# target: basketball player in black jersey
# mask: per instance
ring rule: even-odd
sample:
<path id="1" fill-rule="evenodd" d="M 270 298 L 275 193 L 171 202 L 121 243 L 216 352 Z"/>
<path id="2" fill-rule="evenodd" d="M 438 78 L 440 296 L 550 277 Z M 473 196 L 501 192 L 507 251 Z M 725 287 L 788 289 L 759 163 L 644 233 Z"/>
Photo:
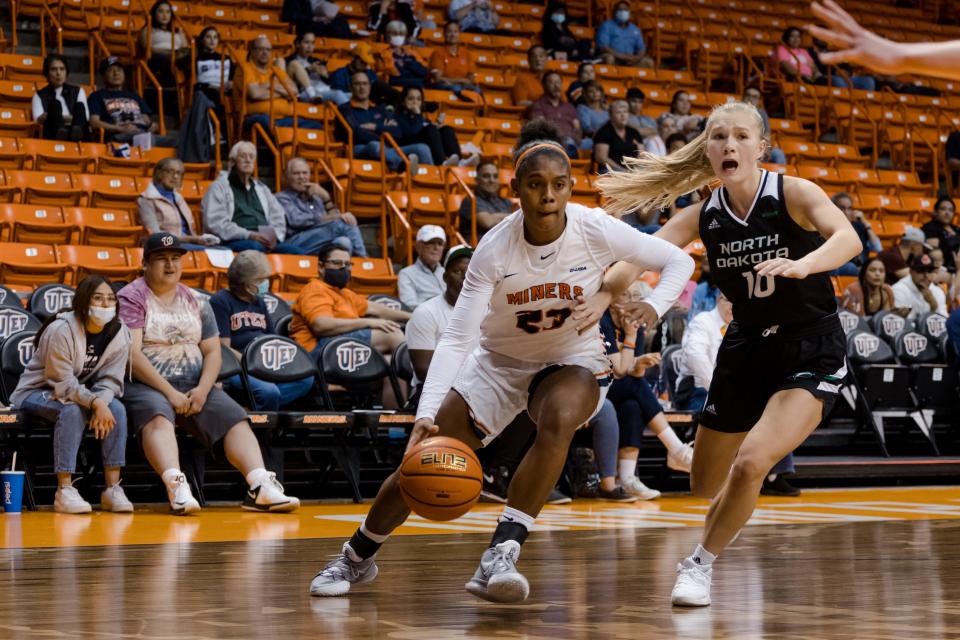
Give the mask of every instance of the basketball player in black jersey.
<path id="1" fill-rule="evenodd" d="M 845 342 L 828 273 L 851 259 L 863 248 L 849 221 L 818 186 L 806 180 L 767 172 L 758 166 L 765 149 L 762 118 L 755 107 L 738 101 L 717 107 L 710 116 L 703 133 L 681 150 L 665 158 L 647 154 L 624 160 L 629 170 L 604 176 L 597 181 L 611 213 L 659 209 L 684 194 L 720 179 L 721 185 L 703 202 L 680 210 L 656 235 L 683 247 L 700 236 L 707 250 L 714 280 L 733 305 L 733 320 L 724 336 L 694 448 L 691 488 L 696 496 L 714 498 L 708 513 L 701 545 L 680 564 L 672 599 L 674 605 L 701 606 L 710 604 L 711 565 L 715 557 L 732 541 L 752 514 L 764 478 L 777 461 L 802 443 L 830 409 L 845 375 Z M 609 271 L 604 285 L 614 296 L 638 275 L 634 267 L 619 264 Z M 594 317 L 596 310 L 583 306 L 574 317 Z"/>

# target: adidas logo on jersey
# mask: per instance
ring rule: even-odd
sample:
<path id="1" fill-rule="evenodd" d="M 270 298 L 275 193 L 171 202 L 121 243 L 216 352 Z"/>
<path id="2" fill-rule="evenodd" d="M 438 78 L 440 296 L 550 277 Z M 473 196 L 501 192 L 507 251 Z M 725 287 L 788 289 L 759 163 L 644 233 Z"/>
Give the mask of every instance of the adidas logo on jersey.
<path id="1" fill-rule="evenodd" d="M 708 226 L 708 230 L 716 229 L 721 227 L 719 226 L 721 226 L 715 217 L 714 220 L 713 218 Z"/>
<path id="2" fill-rule="evenodd" d="M 705 409 L 706 413 L 716 414 L 715 404 L 709 404 Z"/>

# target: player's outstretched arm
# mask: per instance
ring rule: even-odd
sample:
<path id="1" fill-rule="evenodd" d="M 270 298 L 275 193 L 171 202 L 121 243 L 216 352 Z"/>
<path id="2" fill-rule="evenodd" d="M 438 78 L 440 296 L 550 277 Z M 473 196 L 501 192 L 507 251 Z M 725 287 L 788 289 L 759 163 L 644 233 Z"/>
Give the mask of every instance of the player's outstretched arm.
<path id="1" fill-rule="evenodd" d="M 811 25 L 807 27 L 812 35 L 839 49 L 838 51 L 820 54 L 821 61 L 826 64 L 850 63 L 863 66 L 883 74 L 919 74 L 960 80 L 960 40 L 928 43 L 899 43 L 884 38 L 864 28 L 833 0 L 811 3 L 811 11 L 828 26 Z"/>

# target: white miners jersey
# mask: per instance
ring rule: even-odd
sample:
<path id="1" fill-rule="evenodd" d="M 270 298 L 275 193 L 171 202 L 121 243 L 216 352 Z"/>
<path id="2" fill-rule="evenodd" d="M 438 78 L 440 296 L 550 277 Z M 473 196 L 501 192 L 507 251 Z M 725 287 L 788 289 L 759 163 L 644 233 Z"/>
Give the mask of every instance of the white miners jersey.
<path id="1" fill-rule="evenodd" d="M 590 297 L 600 289 L 606 267 L 618 261 L 627 261 L 662 273 L 660 282 L 647 301 L 662 316 L 679 296 L 693 271 L 693 261 L 674 245 L 640 232 L 603 211 L 570 203 L 566 207 L 567 225 L 559 239 L 549 245 L 535 246 L 525 241 L 522 211 L 513 213 L 484 236 L 471 260 L 463 288 L 450 321 L 435 351 L 419 406 L 418 417 L 434 417 L 470 350 L 469 346 L 479 331 L 481 349 L 524 362 L 549 364 L 575 357 L 605 353 L 597 325 L 580 335 L 570 317 L 578 296 Z"/>

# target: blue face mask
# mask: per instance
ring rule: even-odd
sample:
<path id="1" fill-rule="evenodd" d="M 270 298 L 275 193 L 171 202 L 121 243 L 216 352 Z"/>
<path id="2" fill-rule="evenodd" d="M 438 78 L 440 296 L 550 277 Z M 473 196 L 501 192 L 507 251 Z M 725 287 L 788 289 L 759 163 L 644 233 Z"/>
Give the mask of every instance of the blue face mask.
<path id="1" fill-rule="evenodd" d="M 551 17 L 552 21 L 559 25 L 565 23 L 565 14 L 561 13 L 554 13 Z"/>
<path id="2" fill-rule="evenodd" d="M 619 10 L 615 12 L 615 17 L 618 22 L 622 24 L 626 24 L 629 20 L 630 16 L 630 12 L 625 10 Z"/>
<path id="3" fill-rule="evenodd" d="M 260 282 L 258 286 L 258 295 L 262 296 L 268 293 L 270 289 L 270 284 L 269 280 L 265 280 Z"/>

